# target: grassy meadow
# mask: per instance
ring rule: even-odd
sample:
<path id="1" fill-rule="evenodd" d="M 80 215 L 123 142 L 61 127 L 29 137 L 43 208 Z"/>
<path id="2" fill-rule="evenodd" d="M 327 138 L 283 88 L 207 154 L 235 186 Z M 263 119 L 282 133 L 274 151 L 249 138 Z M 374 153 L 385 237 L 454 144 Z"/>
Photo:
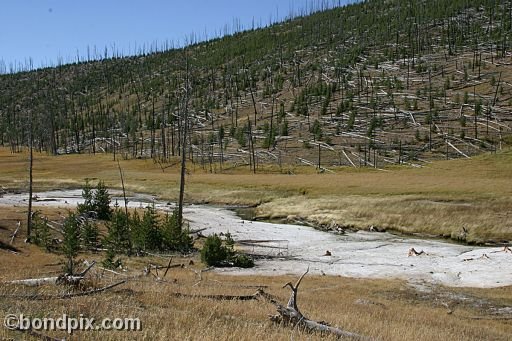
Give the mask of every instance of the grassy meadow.
<path id="1" fill-rule="evenodd" d="M 345 226 L 364 230 L 372 226 L 394 231 L 464 239 L 468 242 L 481 243 L 489 242 L 500 243 L 512 240 L 512 150 L 508 149 L 494 154 L 484 154 L 468 160 L 435 161 L 422 168 L 390 167 L 382 171 L 371 169 L 338 168 L 334 174 L 318 174 L 313 167 L 289 165 L 280 169 L 274 166 L 262 166 L 257 174 L 251 174 L 248 168 L 225 165 L 222 170 L 217 165 L 215 174 L 205 171 L 199 165 L 189 164 L 185 200 L 190 203 L 202 203 L 257 206 L 256 213 L 259 218 L 268 219 L 302 220 L 317 224 Z M 34 166 L 35 190 L 78 188 L 84 183 L 84 179 L 91 178 L 105 181 L 109 187 L 121 188 L 118 166 L 111 155 L 99 154 L 69 155 L 54 157 L 36 154 Z M 127 190 L 151 194 L 163 200 L 177 200 L 179 182 L 178 159 L 164 165 L 147 159 L 139 160 L 119 161 L 123 170 Z M 0 183 L 3 187 L 27 191 L 27 154 L 12 154 L 6 149 L 0 149 Z M 462 237 L 463 227 L 468 233 Z"/>
<path id="2" fill-rule="evenodd" d="M 193 203 L 256 205 L 256 214 L 263 218 L 301 219 L 324 224 L 336 223 L 363 229 L 372 225 L 405 232 L 451 236 L 457 234 L 461 226 L 468 227 L 470 241 L 510 240 L 512 235 L 511 186 L 512 152 L 508 150 L 494 155 L 483 155 L 472 159 L 431 163 L 420 169 L 391 167 L 384 172 L 368 169 L 337 169 L 335 174 L 317 174 L 314 169 L 290 166 L 285 170 L 265 168 L 255 175 L 242 168 L 227 168 L 212 175 L 193 165 L 188 166 L 186 201 Z M 284 340 L 312 340 L 326 337 L 274 324 L 267 317 L 275 312 L 275 306 L 263 301 L 221 301 L 198 297 L 176 297 L 176 293 L 191 295 L 248 295 L 260 288 L 286 303 L 290 294 L 283 284 L 296 278 L 288 276 L 230 276 L 215 272 L 197 273 L 204 268 L 197 256 L 173 256 L 173 264 L 184 264 L 183 268 L 173 268 L 162 281 L 152 275 L 142 276 L 143 270 L 149 263 L 165 266 L 169 258 L 151 257 L 124 258 L 125 270 L 116 275 L 97 266 L 88 274 L 87 288 L 97 288 L 127 278 L 127 283 L 100 294 L 68 299 L 37 300 L 23 299 L 12 296 L 34 291 L 51 295 L 62 294 L 67 289 L 50 286 L 33 289 L 5 283 L 11 280 L 52 276 L 62 273 L 63 255 L 45 252 L 36 246 L 24 244 L 24 230 L 13 243 L 20 252 L 15 254 L 0 248 L 0 317 L 12 313 L 35 317 L 59 317 L 63 315 L 101 318 L 134 317 L 141 319 L 143 330 L 138 332 L 112 331 L 94 331 L 76 332 L 70 336 L 62 332 L 43 332 L 48 336 L 73 340 L 120 340 L 125 339 L 178 340 L 246 340 L 261 339 Z M 327 321 L 335 326 L 379 340 L 508 340 L 512 331 L 508 315 L 497 314 L 500 309 L 512 306 L 512 287 L 485 289 L 431 287 L 420 291 L 403 281 L 357 279 L 334 276 L 306 276 L 300 288 L 298 306 L 311 319 Z M 108 155 L 70 155 L 54 157 L 36 154 L 34 165 L 35 190 L 78 188 L 86 178 L 102 179 L 111 187 L 121 187 L 117 163 Z M 176 200 L 178 185 L 178 162 L 162 165 L 149 160 L 120 161 L 128 191 L 150 193 L 162 199 Z M 7 189 L 25 191 L 27 187 L 27 155 L 0 150 L 0 184 Z M 0 240 L 7 244 L 17 221 L 25 218 L 26 207 L 0 207 Z M 0 339 L 31 339 L 28 334 L 0 328 Z M 90 261 L 103 259 L 102 253 L 83 253 L 77 258 Z M 44 214 L 56 217 L 66 212 L 57 208 L 46 208 Z"/>

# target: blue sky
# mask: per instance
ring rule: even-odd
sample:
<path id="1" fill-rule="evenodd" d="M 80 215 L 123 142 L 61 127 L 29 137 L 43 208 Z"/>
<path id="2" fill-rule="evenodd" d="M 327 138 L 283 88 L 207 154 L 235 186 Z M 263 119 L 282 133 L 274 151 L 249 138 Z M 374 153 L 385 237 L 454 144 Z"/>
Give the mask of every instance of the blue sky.
<path id="1" fill-rule="evenodd" d="M 319 0 L 170 0 L 81 0 L 4 0 L 1 4 L 0 29 L 0 62 L 7 66 L 16 63 L 26 64 L 31 57 L 34 67 L 56 64 L 59 58 L 65 62 L 76 60 L 77 52 L 83 57 L 87 56 L 88 48 L 90 56 L 102 54 L 107 46 L 109 56 L 114 48 L 124 55 L 133 54 L 136 49 L 156 43 L 161 45 L 166 41 L 182 44 L 193 33 L 201 39 L 223 32 L 226 25 L 231 29 L 237 20 L 246 28 L 251 27 L 252 22 L 265 24 L 288 16 L 291 10 L 297 12 L 301 9 L 308 8 Z M 329 0 L 330 3 L 338 3 L 338 0 Z M 339 0 L 343 4 L 348 0 Z"/>

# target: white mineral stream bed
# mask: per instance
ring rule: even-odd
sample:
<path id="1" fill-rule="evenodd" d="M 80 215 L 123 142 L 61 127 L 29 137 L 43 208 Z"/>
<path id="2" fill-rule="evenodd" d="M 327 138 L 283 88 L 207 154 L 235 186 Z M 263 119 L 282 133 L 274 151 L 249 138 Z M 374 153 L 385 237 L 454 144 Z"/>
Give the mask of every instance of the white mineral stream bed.
<path id="1" fill-rule="evenodd" d="M 416 283 L 440 284 L 461 287 L 495 287 L 512 285 L 512 254 L 503 252 L 503 248 L 467 246 L 435 240 L 408 238 L 387 233 L 351 232 L 341 235 L 319 231 L 310 227 L 285 224 L 278 224 L 243 220 L 230 210 L 211 206 L 191 205 L 184 210 L 184 218 L 189 221 L 192 230 L 207 228 L 202 234 L 222 233 L 230 232 L 236 241 L 250 241 L 250 245 L 241 245 L 246 252 L 274 256 L 270 259 L 257 259 L 255 268 L 249 269 L 225 268 L 217 271 L 232 274 L 261 275 L 300 274 L 310 267 L 310 273 L 363 278 L 400 278 Z M 34 206 L 55 206 L 65 208 L 71 208 L 81 201 L 81 190 L 69 190 L 37 193 L 38 201 L 34 201 Z M 0 198 L 0 205 L 17 206 L 27 206 L 27 194 L 7 194 Z M 142 207 L 153 201 L 153 197 L 139 194 L 129 198 L 129 207 Z M 408 250 L 413 247 L 418 251 L 423 250 L 427 255 L 408 257 Z M 173 207 L 162 202 L 155 201 L 155 208 L 168 211 Z M 331 256 L 324 256 L 327 250 L 331 252 Z M 118 201 L 121 206 L 123 201 L 118 197 Z"/>

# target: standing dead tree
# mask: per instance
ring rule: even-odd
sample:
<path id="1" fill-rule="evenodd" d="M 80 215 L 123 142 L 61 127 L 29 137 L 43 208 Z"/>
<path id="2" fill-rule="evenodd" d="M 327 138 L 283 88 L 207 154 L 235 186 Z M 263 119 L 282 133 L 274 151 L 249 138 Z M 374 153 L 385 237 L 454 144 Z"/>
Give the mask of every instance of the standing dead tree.
<path id="1" fill-rule="evenodd" d="M 180 117 L 182 131 L 181 138 L 182 136 L 181 147 L 182 148 L 181 155 L 180 185 L 178 207 L 178 224 L 180 228 L 182 228 L 183 220 L 183 213 L 184 197 L 185 185 L 186 163 L 187 134 L 188 130 L 188 108 L 190 93 L 190 82 L 189 57 L 187 52 L 185 50 L 185 60 L 186 64 L 185 77 L 184 99 L 184 103 L 182 109 Z"/>
<path id="2" fill-rule="evenodd" d="M 121 168 L 119 160 L 117 160 L 118 166 L 122 187 L 124 204 L 125 210 L 125 214 L 128 220 L 128 200 L 126 196 L 126 193 L 124 179 L 123 173 Z M 127 222 L 128 224 L 128 221 Z"/>
<path id="3" fill-rule="evenodd" d="M 32 211 L 33 189 L 33 134 L 32 115 L 32 111 L 29 111 L 29 197 L 27 217 L 27 237 L 25 241 L 30 242 L 32 226 Z"/>

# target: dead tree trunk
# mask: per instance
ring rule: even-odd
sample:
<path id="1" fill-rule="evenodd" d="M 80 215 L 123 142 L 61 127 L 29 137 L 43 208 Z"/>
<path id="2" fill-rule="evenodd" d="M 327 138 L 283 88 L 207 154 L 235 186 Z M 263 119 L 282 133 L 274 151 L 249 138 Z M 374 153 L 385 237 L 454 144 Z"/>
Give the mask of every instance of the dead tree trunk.
<path id="1" fill-rule="evenodd" d="M 179 200 L 178 205 L 178 224 L 181 230 L 183 219 L 183 210 L 184 194 L 185 184 L 186 162 L 186 145 L 188 121 L 188 111 L 189 89 L 189 66 L 188 55 L 186 58 L 186 74 L 184 100 L 184 104 L 182 114 L 182 128 L 183 126 L 182 141 L 181 163 L 180 184 Z"/>
<path id="2" fill-rule="evenodd" d="M 32 113 L 30 110 L 29 115 L 29 198 L 27 218 L 27 237 L 25 241 L 30 242 L 31 235 L 32 221 L 32 211 L 33 189 L 33 134 L 32 117 Z"/>
<path id="3" fill-rule="evenodd" d="M 83 280 L 88 271 L 97 263 L 94 260 L 85 270 L 80 273 L 76 275 L 70 274 L 65 274 L 58 276 L 41 278 L 29 279 L 15 280 L 5 283 L 12 284 L 30 286 L 37 286 L 50 284 L 53 285 L 58 285 L 62 284 L 69 285 L 73 285 L 75 286 L 79 284 L 81 280 Z"/>
<path id="4" fill-rule="evenodd" d="M 340 337 L 346 337 L 358 340 L 371 340 L 368 338 L 358 334 L 342 330 L 338 328 L 330 326 L 323 322 L 317 322 L 309 319 L 302 314 L 298 308 L 297 303 L 297 298 L 299 286 L 302 280 L 309 271 L 309 268 L 298 280 L 295 286 L 291 283 L 286 283 L 284 287 L 289 286 L 292 291 L 290 298 L 286 306 L 283 306 L 274 299 L 270 299 L 263 293 L 259 294 L 275 305 L 277 309 L 278 315 L 269 316 L 273 322 L 280 323 L 297 327 L 310 332 L 316 332 L 333 334 Z"/>

